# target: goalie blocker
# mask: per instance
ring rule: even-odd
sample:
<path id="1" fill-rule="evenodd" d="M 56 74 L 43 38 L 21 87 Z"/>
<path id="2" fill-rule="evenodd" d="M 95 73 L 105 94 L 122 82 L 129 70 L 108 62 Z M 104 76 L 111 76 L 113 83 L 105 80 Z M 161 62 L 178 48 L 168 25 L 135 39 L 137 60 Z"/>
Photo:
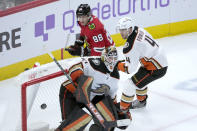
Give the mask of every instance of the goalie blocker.
<path id="1" fill-rule="evenodd" d="M 68 73 L 77 87 L 73 86 L 70 81 L 66 81 L 61 85 L 59 99 L 60 97 L 60 101 L 62 120 L 63 120 L 61 124 L 56 130 L 83 130 L 93 118 L 95 124 L 91 126 L 90 130 L 91 129 L 95 129 L 95 127 L 101 128 L 101 130 L 113 130 L 114 127 L 121 126 L 122 129 L 128 126 L 130 122 L 131 117 L 129 112 L 124 113 L 120 110 L 118 105 L 118 110 L 115 106 L 112 99 L 115 99 L 116 94 L 118 87 L 117 88 L 119 76 L 117 65 L 118 60 L 117 59 L 117 50 L 113 47 L 105 50 L 101 58 L 82 58 L 75 64 L 71 64 L 69 67 Z M 89 106 L 87 109 L 91 109 L 90 113 L 95 115 L 90 115 L 81 108 Z M 118 120 L 118 116 L 121 116 L 121 121 Z M 110 59 L 105 57 L 109 57 L 110 55 Z M 110 63 L 109 60 L 113 60 Z M 119 115 L 122 113 L 124 115 Z"/>

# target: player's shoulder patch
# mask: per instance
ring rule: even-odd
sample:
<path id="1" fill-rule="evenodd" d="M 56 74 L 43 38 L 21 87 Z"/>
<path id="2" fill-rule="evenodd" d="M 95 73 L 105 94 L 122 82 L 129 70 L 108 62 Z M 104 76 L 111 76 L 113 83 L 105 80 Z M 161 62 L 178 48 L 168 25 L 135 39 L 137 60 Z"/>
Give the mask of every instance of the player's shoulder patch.
<path id="1" fill-rule="evenodd" d="M 92 68 L 95 70 L 103 73 L 106 74 L 107 70 L 107 69 L 101 59 L 102 58 L 89 58 L 88 60 Z"/>
<path id="2" fill-rule="evenodd" d="M 88 61 L 92 64 L 96 66 L 99 66 L 101 63 L 101 59 L 99 58 L 89 58 Z"/>
<path id="3" fill-rule="evenodd" d="M 138 28 L 139 27 L 135 26 L 133 32 L 132 33 L 128 38 L 123 48 L 123 53 L 125 54 L 129 52 L 132 48 L 135 42 L 138 32 Z"/>
<path id="4" fill-rule="evenodd" d="M 92 59 L 92 61 L 95 65 L 99 66 L 97 65 L 100 65 L 100 60 L 98 59 Z"/>
<path id="5" fill-rule="evenodd" d="M 94 23 L 92 23 L 88 25 L 88 28 L 91 30 L 95 29 L 95 27 L 96 27 Z"/>

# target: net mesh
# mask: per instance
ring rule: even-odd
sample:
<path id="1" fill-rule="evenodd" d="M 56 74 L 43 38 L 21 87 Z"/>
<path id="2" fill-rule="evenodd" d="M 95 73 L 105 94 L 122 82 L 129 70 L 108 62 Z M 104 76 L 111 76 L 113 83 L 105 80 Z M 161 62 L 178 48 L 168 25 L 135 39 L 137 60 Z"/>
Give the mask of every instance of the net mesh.
<path id="1" fill-rule="evenodd" d="M 49 124 L 51 129 L 52 128 L 56 128 L 61 120 L 61 115 L 59 101 L 59 90 L 62 82 L 63 83 L 67 79 L 60 70 L 58 66 L 53 62 L 48 64 L 47 64 L 34 68 L 31 69 L 22 73 L 18 76 L 16 77 L 16 81 L 19 86 L 20 84 L 21 90 L 20 102 L 21 104 L 21 116 L 18 121 L 17 128 L 15 129 L 24 131 L 30 129 L 32 124 L 40 122 L 45 122 Z M 64 60 L 60 61 L 59 62 L 64 69 L 66 69 L 68 64 L 69 58 L 68 60 Z"/>

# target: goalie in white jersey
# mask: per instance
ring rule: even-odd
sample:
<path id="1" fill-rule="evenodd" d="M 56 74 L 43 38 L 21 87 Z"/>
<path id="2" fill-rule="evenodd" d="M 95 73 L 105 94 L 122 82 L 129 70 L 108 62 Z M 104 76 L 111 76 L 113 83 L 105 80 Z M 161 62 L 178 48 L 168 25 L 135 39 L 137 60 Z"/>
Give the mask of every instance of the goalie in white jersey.
<path id="1" fill-rule="evenodd" d="M 98 120 L 94 119 L 95 117 L 90 115 L 81 109 L 87 106 L 83 100 L 90 101 L 94 105 L 101 114 L 106 122 L 102 123 L 109 123 L 116 122 L 120 119 L 126 119 L 130 122 L 131 117 L 129 112 L 122 112 L 118 106 L 115 106 L 115 103 L 111 100 L 115 98 L 118 87 L 119 76 L 118 67 L 118 60 L 117 51 L 114 46 L 112 46 L 107 48 L 102 52 L 102 56 L 98 58 L 91 57 L 87 58 L 80 58 L 79 61 L 72 63 L 67 63 L 70 64 L 69 69 L 67 72 L 76 86 L 75 86 L 68 80 L 64 82 L 61 86 L 59 95 L 60 101 L 61 113 L 63 122 L 61 124 L 55 131 L 70 130 L 76 130 L 81 131 L 85 128 L 92 118 L 96 123 L 91 126 L 90 131 L 107 130 L 113 131 L 115 126 L 114 125 L 107 127 L 110 124 L 106 124 L 106 128 L 104 130 L 98 121 Z M 121 129 L 124 129 L 128 126 L 120 126 Z"/>
<path id="2" fill-rule="evenodd" d="M 126 62 L 124 63 L 125 64 L 121 63 L 119 65 L 123 72 L 131 73 L 135 73 L 128 81 L 128 87 L 126 87 L 123 91 L 121 102 L 120 104 L 122 109 L 135 108 L 140 108 L 146 106 L 147 94 L 147 84 L 151 83 L 153 81 L 162 77 L 166 74 L 168 63 L 167 65 L 167 60 L 165 55 L 164 53 L 157 43 L 147 31 L 142 28 L 135 26 L 134 25 L 132 19 L 127 17 L 125 17 L 120 19 L 117 25 L 117 29 L 120 33 L 122 37 L 122 38 L 127 40 L 123 48 L 123 53 L 126 58 Z M 133 100 L 135 92 L 133 92 L 133 89 L 136 89 L 136 94 L 137 100 L 130 102 Z M 142 66 L 138 69 L 139 65 L 140 62 Z M 138 70 L 136 73 L 137 68 Z"/>

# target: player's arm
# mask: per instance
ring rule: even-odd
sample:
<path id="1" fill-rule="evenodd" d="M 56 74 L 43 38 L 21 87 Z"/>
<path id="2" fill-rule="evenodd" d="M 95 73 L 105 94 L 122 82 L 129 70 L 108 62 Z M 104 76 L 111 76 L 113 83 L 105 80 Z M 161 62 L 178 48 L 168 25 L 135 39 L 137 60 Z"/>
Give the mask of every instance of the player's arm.
<path id="1" fill-rule="evenodd" d="M 84 35 L 80 33 L 81 34 L 76 34 L 76 40 L 74 44 L 76 46 L 83 46 L 84 45 L 85 37 Z"/>
<path id="2" fill-rule="evenodd" d="M 117 66 L 118 70 L 126 73 L 129 74 L 128 70 L 128 66 L 126 66 L 125 61 L 126 60 L 120 60 L 122 61 L 118 61 Z"/>
<path id="3" fill-rule="evenodd" d="M 84 47 L 83 44 L 84 46 L 84 41 L 86 40 L 78 39 L 77 39 L 74 44 L 75 45 L 72 45 L 67 48 L 64 49 L 69 52 L 71 55 L 76 56 L 89 56 L 90 52 L 90 50 L 88 46 Z"/>
<path id="4" fill-rule="evenodd" d="M 81 62 L 76 64 L 75 64 L 72 66 L 66 71 L 71 78 L 75 85 L 78 86 L 80 76 L 84 74 L 83 70 L 83 66 Z M 74 85 L 68 80 L 64 82 L 63 85 L 63 86 L 71 92 L 74 93 L 76 89 Z"/>
<path id="5" fill-rule="evenodd" d="M 130 74 L 136 71 L 136 70 L 139 65 L 140 56 L 140 52 L 139 52 L 136 50 L 132 50 L 129 55 L 130 56 L 126 56 L 125 68 L 126 66 L 127 68 L 127 70 L 129 74 Z"/>
<path id="6" fill-rule="evenodd" d="M 142 54 L 146 53 L 145 52 L 145 48 L 141 41 L 138 40 L 141 38 L 138 32 L 136 30 L 136 32 L 129 36 L 129 37 L 123 48 L 123 53 L 125 57 L 125 66 L 128 66 L 128 73 L 134 73 L 132 72 L 136 71 L 137 67 L 138 67 L 140 58 L 144 56 Z"/>
<path id="7" fill-rule="evenodd" d="M 69 52 L 71 55 L 76 56 L 83 56 L 83 52 L 84 48 L 83 47 L 85 39 L 85 37 L 84 37 L 80 34 L 81 35 L 77 35 L 76 39 L 73 45 L 72 45 L 67 48 L 66 46 L 65 50 Z"/>

